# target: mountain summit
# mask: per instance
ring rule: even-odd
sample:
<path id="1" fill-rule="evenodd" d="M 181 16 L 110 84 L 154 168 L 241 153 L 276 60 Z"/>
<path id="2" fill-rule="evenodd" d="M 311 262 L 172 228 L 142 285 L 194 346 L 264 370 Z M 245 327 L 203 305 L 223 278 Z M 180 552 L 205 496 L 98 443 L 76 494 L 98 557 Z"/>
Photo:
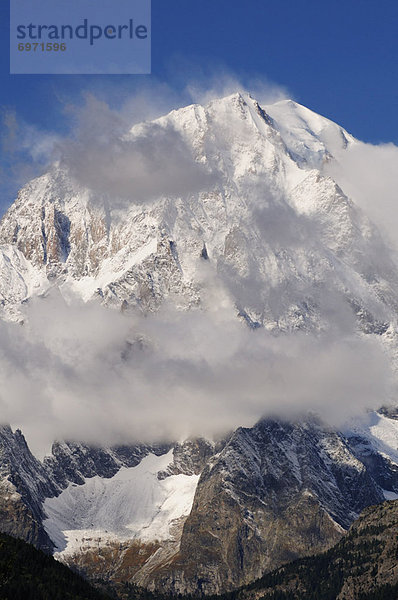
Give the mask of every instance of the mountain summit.
<path id="1" fill-rule="evenodd" d="M 108 307 L 137 308 L 143 312 L 157 310 L 167 298 L 182 308 L 200 307 L 204 301 L 203 278 L 214 277 L 231 302 L 233 311 L 253 327 L 263 326 L 274 332 L 299 329 L 314 331 L 327 326 L 331 298 L 348 306 L 356 315 L 359 327 L 366 332 L 387 330 L 397 311 L 398 281 L 395 264 L 377 229 L 330 177 L 323 175 L 323 165 L 356 141 L 347 132 L 334 123 L 289 100 L 262 107 L 250 95 L 237 93 L 202 106 L 192 105 L 126 131 L 108 146 L 70 157 L 24 187 L 0 224 L 1 259 L 4 267 L 0 283 L 4 317 L 17 319 L 19 303 L 56 285 L 66 297 L 72 292 L 85 300 L 96 298 Z"/>

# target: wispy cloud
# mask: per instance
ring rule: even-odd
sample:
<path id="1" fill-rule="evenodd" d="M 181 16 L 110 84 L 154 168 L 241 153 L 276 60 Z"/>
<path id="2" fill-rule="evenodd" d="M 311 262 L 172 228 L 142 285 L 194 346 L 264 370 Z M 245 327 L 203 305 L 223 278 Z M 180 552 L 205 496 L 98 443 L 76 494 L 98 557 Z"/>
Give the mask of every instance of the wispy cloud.
<path id="1" fill-rule="evenodd" d="M 331 161 L 325 165 L 325 169 L 340 185 L 343 189 L 354 201 L 378 226 L 388 237 L 388 239 L 398 252 L 398 147 L 392 143 L 388 144 L 373 145 L 361 142 L 357 142 L 336 156 L 336 160 Z"/>
<path id="2" fill-rule="evenodd" d="M 4 109 L 0 111 L 1 131 L 1 150 L 0 173 L 1 177 L 0 188 L 0 211 L 5 210 L 14 199 L 19 188 L 32 178 L 44 172 L 58 158 L 57 149 L 60 139 L 57 134 L 43 131 L 19 118 L 13 109 Z"/>
<path id="3" fill-rule="evenodd" d="M 80 184 L 109 199 L 114 206 L 123 203 L 138 204 L 152 201 L 162 196 L 179 196 L 196 193 L 213 182 L 215 176 L 193 157 L 192 148 L 187 145 L 182 136 L 171 124 L 143 124 L 130 133 L 131 123 L 125 115 L 110 109 L 108 105 L 88 95 L 86 105 L 78 113 L 78 126 L 73 136 L 59 145 L 61 163 Z"/>

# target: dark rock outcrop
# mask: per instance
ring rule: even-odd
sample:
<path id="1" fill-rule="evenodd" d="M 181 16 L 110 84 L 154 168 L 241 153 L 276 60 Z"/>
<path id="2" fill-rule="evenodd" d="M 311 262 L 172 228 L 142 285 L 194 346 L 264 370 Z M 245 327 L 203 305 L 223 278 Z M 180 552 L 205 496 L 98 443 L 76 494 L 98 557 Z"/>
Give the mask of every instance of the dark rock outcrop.
<path id="1" fill-rule="evenodd" d="M 260 422 L 252 429 L 238 429 L 220 453 L 212 458 L 202 472 L 191 513 L 184 525 L 179 553 L 171 564 L 163 565 L 153 576 L 151 587 L 169 589 L 175 592 L 204 593 L 217 593 L 252 581 L 263 573 L 298 557 L 313 554 L 329 547 L 336 543 L 364 507 L 384 500 L 381 490 L 368 473 L 365 466 L 353 456 L 342 437 L 324 428 L 315 421 L 292 424 L 269 420 Z"/>

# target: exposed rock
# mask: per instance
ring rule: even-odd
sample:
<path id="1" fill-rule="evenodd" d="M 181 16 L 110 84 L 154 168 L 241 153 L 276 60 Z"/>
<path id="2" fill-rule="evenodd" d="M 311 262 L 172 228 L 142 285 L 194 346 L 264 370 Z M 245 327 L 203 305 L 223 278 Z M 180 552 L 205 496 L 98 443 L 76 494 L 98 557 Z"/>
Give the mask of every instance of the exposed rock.
<path id="1" fill-rule="evenodd" d="M 391 600 L 397 597 L 398 591 L 398 501 L 393 501 L 366 508 L 358 520 L 354 522 L 349 532 L 340 542 L 327 552 L 304 560 L 299 560 L 263 577 L 249 586 L 230 595 L 228 600 L 255 600 L 259 598 L 285 600 L 319 600 L 335 598 L 339 600 L 375 600 Z"/>
<path id="2" fill-rule="evenodd" d="M 83 484 L 86 477 L 93 477 L 97 475 L 101 477 L 109 478 L 115 475 L 121 467 L 133 467 L 139 464 L 141 460 L 151 452 L 158 456 L 164 454 L 170 449 L 171 445 L 161 444 L 154 444 L 150 445 L 140 444 L 128 446 L 117 446 L 105 448 L 74 442 L 55 442 L 52 447 L 51 455 L 44 458 L 44 466 L 49 476 L 58 487 L 59 491 L 65 488 L 70 483 Z"/>
<path id="3" fill-rule="evenodd" d="M 341 437 L 313 422 L 293 425 L 274 421 L 262 421 L 252 429 L 238 429 L 221 452 L 209 460 L 199 481 L 191 513 L 184 525 L 179 553 L 167 565 L 159 565 L 148 583 L 151 589 L 165 589 L 180 593 L 214 593 L 235 588 L 258 577 L 263 573 L 297 557 L 313 554 L 331 546 L 337 542 L 363 507 L 383 500 L 383 495 L 362 464 L 352 454 Z"/>
<path id="4" fill-rule="evenodd" d="M 204 439 L 200 438 L 198 439 L 190 439 L 180 443 L 175 444 L 173 451 L 173 461 L 169 466 L 166 472 L 158 474 L 159 477 L 165 477 L 169 475 L 182 473 L 188 475 L 197 475 L 201 473 L 211 457 L 215 454 L 216 448 L 216 444 Z"/>
<path id="5" fill-rule="evenodd" d="M 49 551 L 53 550 L 53 543 L 47 535 L 42 525 L 44 514 L 42 508 L 43 499 L 54 494 L 55 490 L 42 465 L 31 453 L 22 434 L 18 429 L 14 434 L 9 426 L 0 426 L 0 531 L 25 540 L 44 550 Z"/>

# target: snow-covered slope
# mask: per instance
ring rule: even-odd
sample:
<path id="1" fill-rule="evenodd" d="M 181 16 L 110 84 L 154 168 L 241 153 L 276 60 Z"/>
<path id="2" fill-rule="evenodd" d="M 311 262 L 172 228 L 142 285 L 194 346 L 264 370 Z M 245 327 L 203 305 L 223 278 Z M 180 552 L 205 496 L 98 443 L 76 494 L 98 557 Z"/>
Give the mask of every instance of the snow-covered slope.
<path id="1" fill-rule="evenodd" d="M 355 143 L 355 139 L 342 128 L 328 119 L 317 114 L 303 106 L 291 100 L 284 100 L 271 105 L 264 106 L 265 110 L 272 119 L 274 124 L 279 131 L 293 159 L 304 165 L 315 168 L 320 168 L 325 161 L 329 160 L 350 144 Z"/>
<path id="2" fill-rule="evenodd" d="M 43 524 L 49 536 L 56 544 L 57 557 L 62 558 L 79 550 L 83 539 L 92 536 L 107 539 L 111 536 L 115 539 L 128 540 L 138 539 L 144 542 L 168 540 L 172 535 L 171 530 L 175 521 L 189 515 L 199 475 L 178 474 L 163 478 L 158 478 L 158 473 L 165 471 L 173 459 L 173 450 L 162 456 L 148 455 L 135 467 L 128 468 L 122 467 L 113 477 L 106 479 L 97 476 L 87 479 L 83 485 L 70 484 L 58 497 L 47 499 L 42 507 L 47 516 Z"/>
<path id="3" fill-rule="evenodd" d="M 377 412 L 369 412 L 362 419 L 356 418 L 355 421 L 351 422 L 351 426 L 347 433 L 348 436 L 358 435 L 366 440 L 377 450 L 387 458 L 392 459 L 398 466 L 398 420 Z"/>
<path id="4" fill-rule="evenodd" d="M 398 497 L 398 422 L 396 412 L 392 411 L 375 412 L 371 411 L 362 417 L 358 417 L 347 424 L 344 434 L 353 453 L 362 463 L 366 465 L 369 472 L 383 490 L 386 499 L 394 499 Z"/>
<path id="5" fill-rule="evenodd" d="M 44 272 L 34 268 L 30 262 L 14 245 L 10 244 L 0 245 L 0 305 L 4 314 L 13 319 L 18 319 L 18 308 L 22 302 L 33 295 L 36 295 L 44 291 L 48 286 L 48 282 Z"/>

